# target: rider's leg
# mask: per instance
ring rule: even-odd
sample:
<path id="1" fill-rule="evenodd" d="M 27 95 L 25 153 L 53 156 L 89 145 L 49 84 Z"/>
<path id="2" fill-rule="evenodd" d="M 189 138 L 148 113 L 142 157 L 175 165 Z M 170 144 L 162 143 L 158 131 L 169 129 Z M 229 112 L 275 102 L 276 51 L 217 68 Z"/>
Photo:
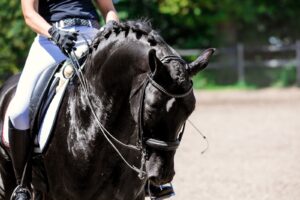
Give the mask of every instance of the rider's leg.
<path id="1" fill-rule="evenodd" d="M 38 79 L 40 75 L 47 67 L 52 66 L 62 61 L 67 58 L 60 52 L 59 48 L 46 38 L 41 36 L 37 36 L 34 41 L 31 47 L 17 87 L 15 95 L 11 103 L 9 112 L 9 116 L 13 125 L 16 129 L 23 130 L 29 129 L 30 125 L 29 118 L 29 105 L 32 92 Z"/>
<path id="2" fill-rule="evenodd" d="M 30 124 L 29 117 L 29 105 L 32 92 L 40 74 L 41 74 L 43 70 L 66 59 L 65 55 L 61 52 L 59 48 L 46 38 L 42 36 L 37 36 L 32 45 L 24 67 L 18 84 L 16 92 L 8 111 L 10 121 L 9 125 L 10 135 L 10 143 L 12 155 L 13 165 L 18 184 L 20 183 L 26 162 L 30 160 L 28 157 L 31 149 L 30 144 L 31 143 L 29 133 Z M 86 45 L 85 39 L 90 42 L 97 32 L 96 29 L 88 27 L 79 27 L 74 30 L 77 30 L 84 34 L 85 38 L 79 37 L 76 46 Z M 19 185 L 13 199 L 29 199 L 26 190 L 23 185 Z M 25 176 L 25 183 L 29 184 Z"/>
<path id="3" fill-rule="evenodd" d="M 19 130 L 15 128 L 14 127 L 11 122 L 11 120 L 9 120 L 9 138 L 11 150 L 13 166 L 14 166 L 14 171 L 17 182 L 17 185 L 22 185 L 16 189 L 15 188 L 15 192 L 14 196 L 18 198 L 12 198 L 15 199 L 30 199 L 31 194 L 27 187 L 28 186 L 30 181 L 26 178 L 27 174 L 24 175 L 24 182 L 21 183 L 25 166 L 30 155 L 30 151 L 28 150 L 31 148 L 30 141 L 31 143 L 30 137 L 29 130 Z"/>
<path id="4" fill-rule="evenodd" d="M 25 187 L 29 187 L 31 177 L 25 177 L 23 184 L 21 186 L 20 184 L 25 165 L 29 159 L 29 155 L 31 150 L 31 142 L 29 131 L 30 124 L 29 117 L 29 104 L 32 91 L 38 78 L 42 71 L 48 67 L 65 59 L 65 56 L 60 52 L 58 48 L 47 39 L 43 37 L 37 36 L 32 45 L 19 81 L 15 95 L 9 107 L 8 116 L 9 114 L 9 140 L 11 149 L 13 166 L 18 186 L 16 189 L 12 199 L 18 200 L 21 199 L 25 200 L 30 199 L 30 191 Z"/>
<path id="5" fill-rule="evenodd" d="M 20 130 L 24 130 L 29 129 L 29 105 L 32 91 L 41 73 L 48 67 L 59 63 L 66 59 L 66 57 L 55 44 L 51 42 L 48 38 L 41 36 L 37 36 L 34 41 L 32 45 L 20 78 L 17 88 L 15 96 L 12 102 L 10 107 L 9 114 L 11 120 L 14 127 Z M 80 34 L 76 43 L 77 50 L 82 46 L 86 46 L 86 42 L 90 43 L 93 38 L 97 33 L 98 30 L 93 28 L 81 26 L 79 27 L 72 27 L 64 28 L 65 30 L 74 31 L 79 31 Z"/>

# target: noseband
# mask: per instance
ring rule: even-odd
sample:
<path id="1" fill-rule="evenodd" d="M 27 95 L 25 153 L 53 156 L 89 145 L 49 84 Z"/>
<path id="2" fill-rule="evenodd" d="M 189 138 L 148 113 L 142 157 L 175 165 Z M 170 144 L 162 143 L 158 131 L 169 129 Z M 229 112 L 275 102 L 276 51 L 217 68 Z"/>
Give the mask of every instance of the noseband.
<path id="1" fill-rule="evenodd" d="M 191 83 L 191 87 L 185 92 L 181 94 L 175 94 L 167 91 L 164 87 L 159 84 L 153 79 L 154 75 L 153 73 L 148 73 L 147 78 L 142 86 L 142 95 L 140 101 L 139 111 L 138 124 L 138 142 L 140 146 L 141 144 L 142 149 L 149 147 L 150 147 L 157 150 L 168 151 L 173 151 L 177 149 L 181 141 L 184 131 L 185 127 L 185 123 L 183 124 L 181 129 L 178 135 L 177 139 L 176 139 L 172 141 L 168 141 L 158 140 L 159 139 L 145 137 L 144 133 L 143 124 L 143 117 L 144 103 L 146 91 L 147 86 L 150 84 L 161 92 L 165 95 L 169 97 L 177 99 L 179 98 L 183 98 L 187 96 L 191 93 L 193 89 L 192 86 L 192 81 Z M 163 58 L 162 57 L 161 62 L 166 63 L 170 62 L 172 60 L 176 60 L 182 63 L 186 63 L 182 59 L 177 56 L 167 56 Z"/>

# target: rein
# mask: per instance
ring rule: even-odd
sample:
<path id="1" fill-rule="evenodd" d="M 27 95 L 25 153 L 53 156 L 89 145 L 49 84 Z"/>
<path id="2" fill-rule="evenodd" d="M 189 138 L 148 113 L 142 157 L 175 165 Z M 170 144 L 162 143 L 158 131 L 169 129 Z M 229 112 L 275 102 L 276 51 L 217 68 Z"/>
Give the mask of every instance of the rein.
<path id="1" fill-rule="evenodd" d="M 134 171 L 138 173 L 138 176 L 141 180 L 147 177 L 147 172 L 144 170 L 147 156 L 146 148 L 149 147 L 160 150 L 165 151 L 173 151 L 177 149 L 181 141 L 184 132 L 185 126 L 185 122 L 182 126 L 181 130 L 178 135 L 177 139 L 173 141 L 166 141 L 160 140 L 153 138 L 145 138 L 142 123 L 143 109 L 143 105 L 145 97 L 146 91 L 147 86 L 150 84 L 164 94 L 172 98 L 183 98 L 189 95 L 193 91 L 192 84 L 190 88 L 185 93 L 181 94 L 174 94 L 169 92 L 162 86 L 156 82 L 153 78 L 154 74 L 147 74 L 147 77 L 130 98 L 142 89 L 142 97 L 140 98 L 140 102 L 138 122 L 138 136 L 136 145 L 125 144 L 116 138 L 103 126 L 95 112 L 94 108 L 89 98 L 88 93 L 87 81 L 82 72 L 82 67 L 79 63 L 75 54 L 73 50 L 72 52 L 68 54 L 77 76 L 81 84 L 88 103 L 88 105 L 100 129 L 102 134 L 126 165 Z M 113 141 L 122 146 L 129 149 L 141 152 L 141 163 L 140 168 L 138 168 L 127 161 L 120 151 L 115 145 Z M 161 62 L 165 63 L 175 60 L 186 63 L 182 59 L 177 56 L 167 56 L 163 58 L 162 57 Z"/>

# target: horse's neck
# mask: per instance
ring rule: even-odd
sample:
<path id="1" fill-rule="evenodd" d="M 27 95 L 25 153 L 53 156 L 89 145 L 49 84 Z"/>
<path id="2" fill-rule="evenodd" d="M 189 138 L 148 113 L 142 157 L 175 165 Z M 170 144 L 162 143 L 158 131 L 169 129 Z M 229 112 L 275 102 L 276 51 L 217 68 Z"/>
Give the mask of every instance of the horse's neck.
<path id="1" fill-rule="evenodd" d="M 96 79 L 87 79 L 88 91 L 85 90 L 82 84 L 72 90 L 69 94 L 67 111 L 69 120 L 68 149 L 72 149 L 73 157 L 79 157 L 83 155 L 87 159 L 91 159 L 88 157 L 94 155 L 93 151 L 95 150 L 94 145 L 102 147 L 107 147 L 107 141 L 104 140 L 103 135 L 103 130 L 101 130 L 101 126 L 102 126 L 109 131 L 116 137 L 120 139 L 129 138 L 128 135 L 133 133 L 133 127 L 132 118 L 129 111 L 129 90 L 131 78 L 127 79 L 128 78 L 123 79 L 117 74 L 111 78 L 107 78 L 103 75 L 102 80 L 100 81 Z"/>
<path id="2" fill-rule="evenodd" d="M 103 142 L 102 132 L 100 127 L 103 126 L 111 132 L 115 136 L 122 140 L 124 138 L 130 138 L 130 134 L 135 134 L 133 119 L 130 110 L 129 97 L 133 80 L 143 69 L 139 66 L 144 66 L 148 59 L 144 45 L 145 44 L 135 44 L 129 45 L 118 46 L 117 51 L 112 49 L 116 47 L 105 48 L 94 55 L 91 61 L 91 66 L 88 66 L 84 75 L 88 86 L 88 92 L 85 91 L 82 84 L 79 84 L 79 86 L 70 97 L 68 101 L 70 113 L 70 128 L 69 137 L 78 138 L 83 138 L 83 141 L 74 140 L 76 143 L 81 142 L 82 145 L 86 147 L 99 142 Z M 85 99 L 88 94 L 89 100 Z"/>

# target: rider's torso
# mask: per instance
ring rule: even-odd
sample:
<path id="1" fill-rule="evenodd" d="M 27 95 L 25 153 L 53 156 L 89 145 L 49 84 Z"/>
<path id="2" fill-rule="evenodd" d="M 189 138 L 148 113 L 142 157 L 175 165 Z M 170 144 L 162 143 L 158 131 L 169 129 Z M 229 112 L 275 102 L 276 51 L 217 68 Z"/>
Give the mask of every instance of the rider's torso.
<path id="1" fill-rule="evenodd" d="M 97 20 L 99 19 L 99 15 L 98 15 L 94 6 L 91 0 L 39 0 L 39 9 L 38 11 L 41 16 L 47 21 L 51 23 L 51 22 L 55 22 L 68 18 L 76 18 L 89 19 L 93 19 Z"/>

